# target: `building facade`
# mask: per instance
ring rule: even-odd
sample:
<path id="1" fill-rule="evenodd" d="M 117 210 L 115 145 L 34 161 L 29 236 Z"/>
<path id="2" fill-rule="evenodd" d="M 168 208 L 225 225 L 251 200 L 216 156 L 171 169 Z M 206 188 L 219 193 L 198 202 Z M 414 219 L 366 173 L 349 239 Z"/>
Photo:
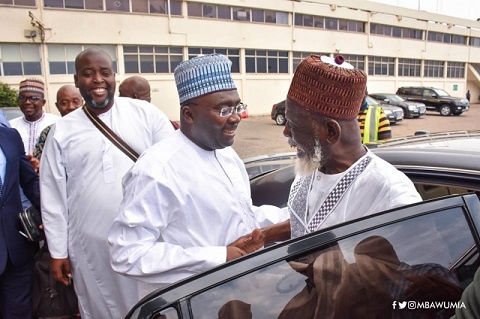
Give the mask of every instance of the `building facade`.
<path id="1" fill-rule="evenodd" d="M 87 47 L 98 46 L 110 53 L 115 64 L 117 84 L 130 75 L 140 75 L 149 80 L 152 88 L 152 102 L 160 108 L 173 120 L 179 120 L 179 105 L 173 75 L 174 67 L 183 60 L 197 55 L 216 52 L 224 54 L 232 61 L 232 72 L 243 102 L 248 104 L 250 115 L 268 114 L 273 104 L 285 98 L 294 71 L 301 59 L 311 53 L 332 56 L 343 54 L 347 61 L 368 73 L 368 87 L 370 92 L 396 92 L 398 87 L 408 85 L 434 86 L 444 89 L 452 95 L 464 97 L 467 89 L 471 91 L 472 103 L 479 103 L 480 87 L 480 22 L 360 0 L 295 0 L 212 0 L 207 2 L 192 0 L 0 0 L 0 26 L 3 31 L 0 40 L 0 81 L 17 88 L 20 81 L 31 76 L 42 78 L 46 84 L 47 112 L 56 112 L 54 104 L 56 91 L 64 84 L 73 84 L 74 62 L 76 55 Z"/>

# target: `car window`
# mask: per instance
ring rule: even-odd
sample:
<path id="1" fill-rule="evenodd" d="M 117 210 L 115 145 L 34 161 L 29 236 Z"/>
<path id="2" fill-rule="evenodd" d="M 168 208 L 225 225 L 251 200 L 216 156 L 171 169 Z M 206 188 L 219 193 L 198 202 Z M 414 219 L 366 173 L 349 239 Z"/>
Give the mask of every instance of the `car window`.
<path id="1" fill-rule="evenodd" d="M 462 291 L 472 280 L 479 263 L 477 249 L 462 208 L 451 208 L 412 218 L 340 239 L 312 251 L 280 261 L 224 283 L 192 297 L 189 302 L 194 318 L 206 319 L 217 318 L 270 318 L 291 319 L 328 317 L 333 318 L 446 318 L 453 314 L 455 308 L 446 306 L 423 310 L 400 309 L 399 305 L 423 306 L 426 302 L 459 300 Z"/>
<path id="2" fill-rule="evenodd" d="M 441 96 L 450 96 L 450 94 L 443 90 L 439 89 L 434 89 L 436 90 L 432 90 L 434 91 L 436 95 Z"/>
<path id="3" fill-rule="evenodd" d="M 465 194 L 473 191 L 463 187 L 444 185 L 427 184 L 421 183 L 415 183 L 415 186 L 418 192 L 421 196 L 423 200 L 433 199 L 439 197 L 457 194 Z"/>

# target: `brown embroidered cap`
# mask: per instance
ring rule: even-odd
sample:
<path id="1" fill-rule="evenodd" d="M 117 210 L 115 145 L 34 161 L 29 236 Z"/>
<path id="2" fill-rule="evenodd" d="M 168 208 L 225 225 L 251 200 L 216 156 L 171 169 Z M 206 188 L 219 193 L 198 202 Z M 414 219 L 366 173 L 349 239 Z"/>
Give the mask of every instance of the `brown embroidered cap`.
<path id="1" fill-rule="evenodd" d="M 34 92 L 39 93 L 43 95 L 44 93 L 44 82 L 41 80 L 37 78 L 28 78 L 20 82 L 19 87 L 19 93 L 26 92 Z"/>
<path id="2" fill-rule="evenodd" d="M 338 56 L 334 59 L 324 56 L 310 55 L 303 60 L 298 66 L 293 77 L 287 96 L 288 99 L 294 102 L 299 106 L 307 110 L 321 114 L 323 116 L 338 120 L 345 119 L 354 119 L 358 114 L 363 99 L 365 95 L 367 76 L 362 70 L 354 69 L 352 65 L 346 62 L 342 56 Z"/>

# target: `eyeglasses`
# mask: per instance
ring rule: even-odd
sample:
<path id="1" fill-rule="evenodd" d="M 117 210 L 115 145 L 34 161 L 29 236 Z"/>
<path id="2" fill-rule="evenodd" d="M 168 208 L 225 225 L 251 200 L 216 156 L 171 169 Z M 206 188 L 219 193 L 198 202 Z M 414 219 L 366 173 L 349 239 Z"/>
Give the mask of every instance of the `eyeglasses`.
<path id="1" fill-rule="evenodd" d="M 238 114 L 239 114 L 243 113 L 246 109 L 247 108 L 247 104 L 241 103 L 236 106 L 226 107 L 225 107 L 220 110 L 220 116 L 223 117 L 228 117 L 232 115 L 234 111 Z"/>
<path id="2" fill-rule="evenodd" d="M 32 103 L 36 103 L 43 99 L 39 96 L 25 96 L 21 95 L 18 97 L 18 101 L 22 103 L 26 102 L 28 100 Z"/>

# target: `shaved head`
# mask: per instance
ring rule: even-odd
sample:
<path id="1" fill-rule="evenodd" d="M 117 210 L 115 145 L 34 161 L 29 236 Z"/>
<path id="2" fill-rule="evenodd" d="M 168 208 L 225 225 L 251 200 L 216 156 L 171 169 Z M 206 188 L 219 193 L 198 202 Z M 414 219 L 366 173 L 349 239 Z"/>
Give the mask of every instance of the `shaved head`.
<path id="1" fill-rule="evenodd" d="M 119 88 L 119 92 L 121 97 L 131 97 L 129 98 L 144 100 L 149 102 L 151 101 L 150 90 L 150 86 L 148 81 L 144 78 L 140 76 L 133 76 L 126 79 L 120 84 Z"/>
<path id="2" fill-rule="evenodd" d="M 79 89 L 72 85 L 63 85 L 57 92 L 56 100 L 55 104 L 61 115 L 64 116 L 74 110 L 82 106 L 83 100 L 81 95 Z"/>

